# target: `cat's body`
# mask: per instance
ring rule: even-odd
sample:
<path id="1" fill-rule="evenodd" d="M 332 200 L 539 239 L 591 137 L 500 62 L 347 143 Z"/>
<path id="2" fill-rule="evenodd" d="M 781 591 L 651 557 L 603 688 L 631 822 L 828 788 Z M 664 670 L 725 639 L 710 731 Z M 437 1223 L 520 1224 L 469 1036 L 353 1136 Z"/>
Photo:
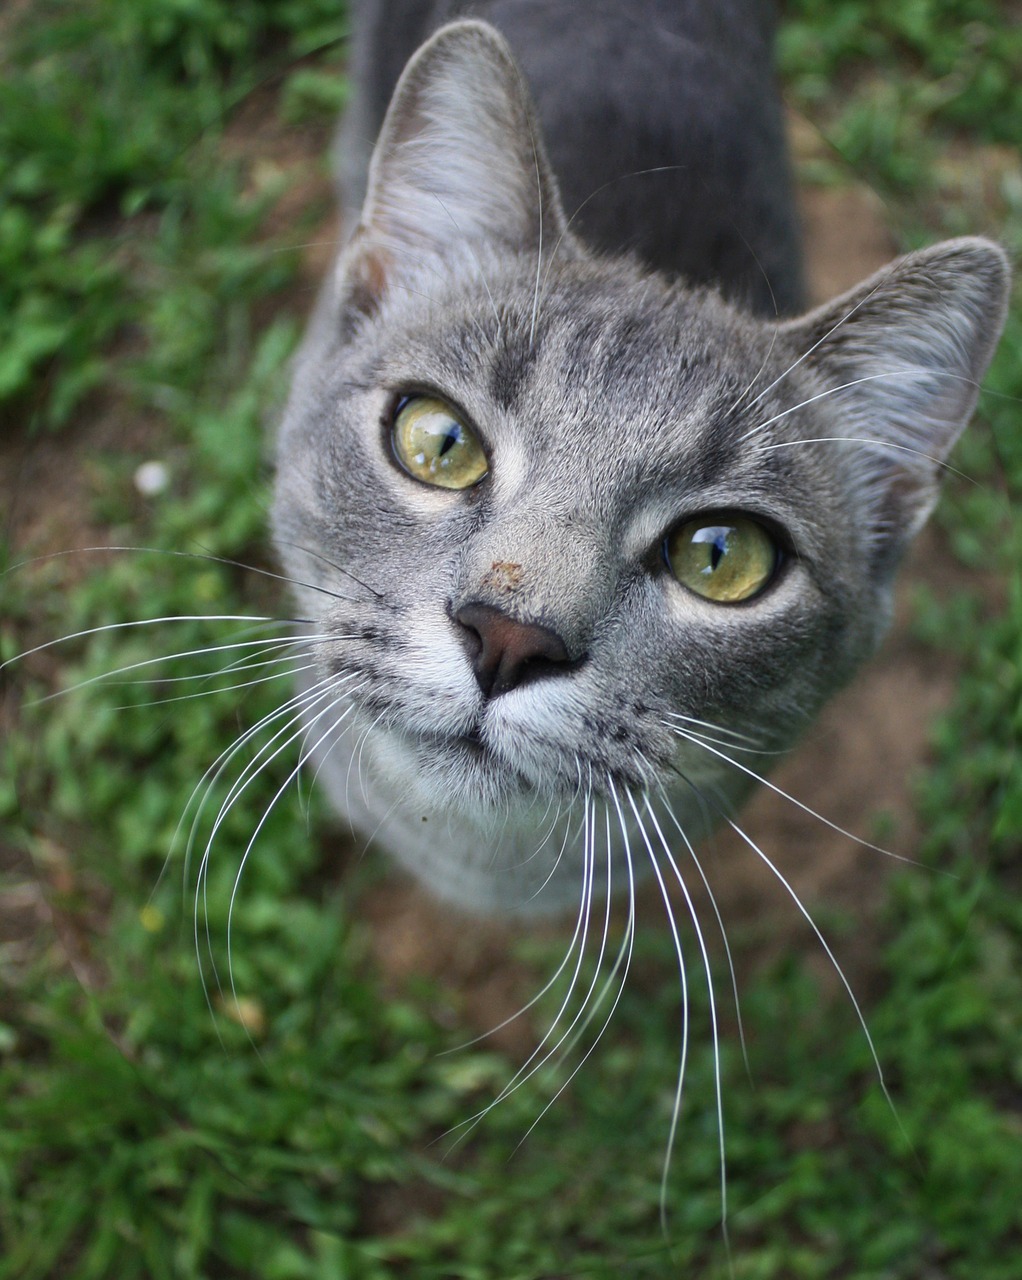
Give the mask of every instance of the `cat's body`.
<path id="1" fill-rule="evenodd" d="M 360 223 L 323 295 L 300 359 L 279 442 L 275 532 L 320 664 L 305 707 L 309 749 L 337 808 L 444 897 L 483 910 L 560 908 L 698 839 L 741 801 L 759 760 L 742 749 L 784 750 L 876 645 L 887 620 L 894 569 L 935 498 L 937 469 L 968 417 L 1002 322 L 1007 275 L 1003 253 L 984 240 L 961 240 L 903 259 L 858 289 L 799 321 L 771 320 L 800 301 L 801 276 L 778 103 L 770 82 L 769 25 L 761 6 L 492 4 L 474 9 L 502 25 L 538 98 L 540 125 L 502 37 L 478 21 L 448 26 L 417 55 L 401 80 L 366 178 L 356 171 L 405 51 L 451 10 L 449 6 L 367 5 L 356 58 L 357 98 L 341 144 L 348 193 L 367 191 Z M 602 249 L 635 248 L 639 256 L 598 255 L 576 236 L 575 208 L 598 191 L 577 222 Z M 716 283 L 719 292 L 690 287 L 685 277 Z"/>

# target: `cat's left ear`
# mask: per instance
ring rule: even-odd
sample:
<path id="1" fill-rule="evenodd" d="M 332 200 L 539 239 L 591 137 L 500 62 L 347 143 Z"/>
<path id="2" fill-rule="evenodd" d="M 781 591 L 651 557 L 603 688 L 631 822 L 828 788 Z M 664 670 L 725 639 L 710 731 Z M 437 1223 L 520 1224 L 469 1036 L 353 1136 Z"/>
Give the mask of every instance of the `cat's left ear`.
<path id="1" fill-rule="evenodd" d="M 409 61 L 394 92 L 370 165 L 367 194 L 357 231 L 340 265 L 342 287 L 356 307 L 371 312 L 389 288 L 418 287 L 442 264 L 457 261 L 471 270 L 473 254 L 483 242 L 510 251 L 540 251 L 559 242 L 566 233 L 566 222 L 524 81 L 501 34 L 484 22 L 465 20 L 441 28 Z"/>
<path id="2" fill-rule="evenodd" d="M 798 320 L 780 325 L 804 354 L 802 363 L 820 374 L 829 407 L 837 406 L 828 423 L 851 445 L 854 477 L 864 490 L 873 526 L 876 572 L 888 576 L 934 506 L 942 465 L 973 411 L 983 378 L 1003 327 L 1010 284 L 1009 263 L 1001 247 L 983 238 L 965 237 L 904 256 L 846 294 Z"/>

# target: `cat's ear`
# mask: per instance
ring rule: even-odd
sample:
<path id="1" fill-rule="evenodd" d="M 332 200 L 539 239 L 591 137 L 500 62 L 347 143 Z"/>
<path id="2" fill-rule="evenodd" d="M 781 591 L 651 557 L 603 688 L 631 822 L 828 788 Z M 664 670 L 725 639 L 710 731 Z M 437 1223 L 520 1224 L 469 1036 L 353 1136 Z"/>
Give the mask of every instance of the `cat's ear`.
<path id="1" fill-rule="evenodd" d="M 1010 282 L 1009 262 L 999 246 L 980 237 L 956 239 L 904 256 L 841 297 L 798 320 L 781 325 L 803 353 L 803 363 L 820 374 L 829 406 L 839 410 L 828 415 L 828 425 L 851 444 L 855 479 L 864 488 L 872 521 L 876 572 L 888 576 L 933 507 L 939 485 L 941 466 L 968 420 L 1004 323 Z"/>
<path id="2" fill-rule="evenodd" d="M 540 251 L 566 234 L 566 223 L 526 86 L 503 37 L 485 22 L 465 20 L 441 28 L 409 61 L 394 93 L 370 164 L 367 194 L 358 227 L 340 266 L 342 288 L 361 310 L 373 310 L 387 289 L 417 282 L 440 262 L 464 261 L 470 264 L 481 242 L 516 251 Z"/>

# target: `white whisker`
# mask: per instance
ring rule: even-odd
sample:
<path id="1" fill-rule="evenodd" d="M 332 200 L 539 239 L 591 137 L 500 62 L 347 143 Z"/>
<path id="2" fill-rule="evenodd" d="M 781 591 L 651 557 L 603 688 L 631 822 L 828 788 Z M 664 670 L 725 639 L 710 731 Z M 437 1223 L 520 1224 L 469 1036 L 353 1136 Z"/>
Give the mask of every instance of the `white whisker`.
<path id="1" fill-rule="evenodd" d="M 879 282 L 876 286 L 856 302 L 854 306 L 814 343 L 808 348 L 750 402 L 750 407 L 756 404 L 810 356 L 841 327 L 867 302 L 871 300 L 883 282 Z"/>
<path id="2" fill-rule="evenodd" d="M 678 726 L 670 726 L 676 734 L 709 752 L 736 768 L 832 830 L 854 841 L 861 846 L 903 863 L 921 867 L 925 864 L 873 843 L 831 821 L 778 786 L 762 775 L 717 749 L 707 741 Z M 952 873 L 936 869 L 938 873 L 954 877 Z"/>
<path id="3" fill-rule="evenodd" d="M 266 745 L 270 745 L 296 721 L 293 713 L 312 701 L 320 692 L 333 684 L 336 678 L 329 675 L 311 687 L 294 695 L 279 707 L 264 716 L 254 725 L 242 733 L 229 747 L 224 749 L 205 771 L 193 789 L 185 805 L 171 841 L 167 859 L 160 874 L 162 878 L 171 857 L 185 819 L 204 783 L 203 797 L 194 814 L 185 851 L 183 871 L 183 884 L 187 884 L 188 870 L 201 817 L 213 788 L 237 754 L 254 738 L 282 717 L 290 717 L 287 726 L 277 731 Z"/>
<path id="4" fill-rule="evenodd" d="M 725 821 L 770 870 L 785 890 L 811 928 L 847 994 L 862 1030 L 870 1053 L 881 1090 L 905 1140 L 911 1147 L 911 1142 L 901 1122 L 900 1116 L 888 1089 L 879 1055 L 862 1009 L 844 972 L 827 940 L 793 887 L 776 865 L 752 838 L 726 814 L 721 814 Z"/>
<path id="5" fill-rule="evenodd" d="M 222 762 L 206 787 L 203 800 L 194 818 L 185 859 L 185 876 L 191 858 L 192 846 L 198 823 L 212 788 L 230 762 L 251 738 L 273 720 L 298 708 L 300 714 L 293 715 L 259 750 L 232 785 L 215 819 L 202 856 L 197 876 L 194 902 L 195 944 L 201 972 L 202 966 L 198 935 L 199 906 L 201 901 L 206 927 L 207 952 L 210 958 L 218 991 L 223 994 L 214 957 L 209 929 L 209 913 L 206 892 L 209 862 L 216 837 L 229 811 L 240 796 L 262 771 L 302 733 L 300 729 L 269 755 L 270 748 L 301 719 L 301 710 L 307 711 L 319 701 L 335 697 L 333 677 L 320 682 L 322 687 L 314 694 L 308 692 L 291 699 L 286 711 L 282 709 L 263 719 L 258 726 L 248 731 L 227 751 L 221 754 Z M 202 780 L 192 792 L 194 798 Z M 214 765 L 203 776 L 208 777 Z"/>
<path id="6" fill-rule="evenodd" d="M 0 664 L 0 671 L 35 654 L 76 639 L 115 630 L 137 628 L 168 623 L 214 621 L 239 621 L 273 625 L 291 625 L 288 621 L 273 618 L 247 615 L 174 615 L 163 617 L 105 624 L 70 633 L 20 652 Z M 264 643 L 264 640 L 251 643 Z"/>
<path id="7" fill-rule="evenodd" d="M 261 639 L 211 646 L 202 646 L 194 649 L 166 654 L 124 665 L 111 672 L 104 672 L 76 683 L 68 688 L 51 693 L 33 701 L 30 705 L 40 705 L 77 692 L 83 689 L 108 680 L 112 677 L 178 660 L 263 646 L 268 643 L 265 639 Z M 281 647 L 288 648 L 300 642 L 291 638 L 273 643 Z"/>
<path id="8" fill-rule="evenodd" d="M 592 996 L 598 982 L 608 942 L 611 910 L 610 884 L 611 880 L 612 852 L 608 810 L 607 819 L 607 878 L 608 890 L 606 897 L 603 930 L 598 954 L 591 982 L 573 1022 L 566 1030 L 557 1047 L 564 1058 L 572 1051 L 594 1018 L 617 972 L 624 954 L 624 946 L 620 947 L 611 972 L 594 1002 Z M 542 1109 L 516 1145 L 520 1147 L 568 1087 L 596 1048 L 613 1015 L 624 987 L 623 979 L 615 1000 L 596 1037 L 581 1058 Z M 595 802 L 592 811 L 592 855 L 595 861 Z"/>
<path id="9" fill-rule="evenodd" d="M 938 456 L 929 454 L 922 450 L 885 439 L 877 438 L 845 436 L 832 436 L 830 437 L 808 437 L 787 441 L 780 441 L 755 447 L 757 452 L 769 452 L 779 449 L 809 444 L 830 443 L 857 444 L 873 448 L 882 453 L 893 451 L 908 453 L 932 464 L 937 468 L 952 474 L 969 483 L 978 486 L 979 482 Z"/>
<path id="10" fill-rule="evenodd" d="M 582 896 L 576 930 L 561 968 L 565 968 L 578 938 L 577 957 L 567 990 L 556 1013 L 539 1043 L 526 1060 L 494 1099 L 478 1112 L 451 1128 L 449 1134 L 465 1128 L 465 1133 L 459 1136 L 454 1145 L 468 1135 L 491 1111 L 530 1079 L 557 1054 L 580 1015 L 576 1014 L 575 1018 L 552 1046 L 544 1052 L 545 1047 L 552 1042 L 556 1030 L 569 1007 L 578 982 L 585 954 L 592 907 L 593 883 L 595 870 L 593 849 L 590 837 L 589 812 L 595 817 L 595 803 L 587 796 L 586 837 L 583 853 L 583 877 Z"/>
<path id="11" fill-rule="evenodd" d="M 289 665 L 286 669 L 249 680 L 226 685 L 220 685 L 195 692 L 148 700 L 144 705 L 148 707 L 155 707 L 215 696 L 219 694 L 235 693 L 245 689 L 283 679 L 290 679 L 304 672 L 316 669 L 317 663 L 309 663 L 299 666 Z M 137 704 L 112 704 L 110 710 L 137 710 Z M 284 663 L 294 664 L 301 661 L 301 655 L 296 655 L 290 658 L 275 660 L 273 665 Z M 202 678 L 213 679 L 215 675 L 208 675 L 204 677 L 184 677 L 176 678 L 181 680 Z M 271 663 L 261 663 L 256 665 L 262 667 Z M 146 682 L 115 682 L 119 683 L 148 683 Z M 240 672 L 249 668 L 239 668 Z"/>
<path id="12" fill-rule="evenodd" d="M 928 379 L 938 376 L 943 377 L 954 377 L 960 381 L 972 382 L 973 380 L 944 372 L 935 375 L 934 371 L 920 366 L 908 366 L 900 369 L 886 370 L 873 374 L 868 374 L 838 385 L 829 387 L 776 414 L 748 431 L 738 438 L 740 443 L 748 440 L 776 422 L 809 405 L 848 389 L 870 382 L 921 375 Z"/>
<path id="13" fill-rule="evenodd" d="M 689 1028 L 690 1011 L 687 974 L 679 929 L 671 907 L 670 899 L 660 866 L 633 795 L 627 791 L 627 798 L 649 856 L 651 866 L 658 884 L 664 904 L 677 959 L 682 998 L 681 1039 L 679 1066 L 661 1180 L 661 1224 L 666 1233 L 665 1196 L 666 1183 L 681 1113 L 688 1056 Z"/>
<path id="14" fill-rule="evenodd" d="M 206 681 L 211 682 L 223 676 L 232 676 L 273 666 L 305 661 L 309 657 L 308 653 L 283 654 L 275 657 L 263 657 L 275 649 L 285 649 L 303 644 L 302 640 L 289 640 L 269 643 L 262 653 L 241 655 L 233 661 L 210 670 L 189 673 L 184 675 L 170 676 L 155 675 L 129 680 L 115 678 L 123 672 L 130 671 L 132 667 L 117 668 L 103 676 L 109 684 L 115 686 L 162 686 Z M 216 646 L 202 652 L 217 652 Z M 169 661 L 173 655 L 168 655 L 163 659 Z M 324 641 L 333 637 L 323 637 Z M 225 686 L 229 689 L 236 686 Z"/>
<path id="15" fill-rule="evenodd" d="M 480 260 L 474 249 L 470 238 L 466 237 L 447 205 L 435 191 L 430 191 L 430 195 L 435 199 L 458 233 L 462 244 L 468 251 L 475 263 L 497 325 L 494 341 L 499 344 L 502 336 L 502 327 L 501 318 Z"/>
<path id="16" fill-rule="evenodd" d="M 728 1210 L 724 1117 L 720 1049 L 720 1036 L 710 962 L 705 940 L 690 893 L 648 797 L 645 796 L 645 809 L 652 823 L 684 898 L 695 933 L 705 972 L 711 1022 L 714 1062 L 714 1079 L 721 1176 L 721 1224 L 727 1250 L 730 1255 L 727 1224 Z M 681 1100 L 680 1091 L 676 1098 L 668 1147 L 665 1156 L 661 1186 L 661 1220 L 666 1231 L 666 1191 Z M 690 841 L 679 825 L 678 829 L 693 860 L 699 865 Z"/>
<path id="17" fill-rule="evenodd" d="M 737 975 L 726 929 L 714 892 L 693 844 L 675 814 L 666 794 L 661 790 L 661 800 L 668 815 L 679 834 L 696 868 L 707 894 L 717 922 L 725 952 L 733 996 L 740 1045 L 747 1075 L 751 1076 L 751 1072 L 737 983 Z M 706 800 L 691 781 L 682 775 L 685 781 L 706 810 Z"/>
<path id="18" fill-rule="evenodd" d="M 255 842 L 278 801 L 294 780 L 306 761 L 325 740 L 334 732 L 342 720 L 352 712 L 353 708 L 350 704 L 317 740 L 312 748 L 303 746 L 297 763 L 268 803 L 254 829 L 240 861 L 231 891 L 227 915 L 226 936 L 228 972 L 232 996 L 237 1001 L 231 944 L 234 911 L 240 882 Z M 312 726 L 337 705 L 334 697 L 327 707 L 323 708 L 304 724 L 301 733 L 305 738 L 311 732 Z M 268 761 L 260 768 L 267 767 Z"/>
<path id="19" fill-rule="evenodd" d="M 680 721 L 687 725 L 693 725 L 703 729 L 707 729 L 715 734 L 735 738 L 740 743 L 753 744 L 760 743 L 760 739 L 739 731 L 719 724 L 676 712 L 669 712 L 668 714 L 672 719 Z"/>

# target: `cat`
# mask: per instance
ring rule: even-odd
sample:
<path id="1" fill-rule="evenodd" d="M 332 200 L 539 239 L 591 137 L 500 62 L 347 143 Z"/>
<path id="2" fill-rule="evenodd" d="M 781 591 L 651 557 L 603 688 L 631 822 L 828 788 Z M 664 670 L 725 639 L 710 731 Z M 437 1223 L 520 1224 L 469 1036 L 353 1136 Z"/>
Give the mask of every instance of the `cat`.
<path id="1" fill-rule="evenodd" d="M 773 12 L 759 2 L 551 5 L 542 3 L 414 4 L 360 5 L 353 61 L 354 99 L 337 146 L 350 239 L 326 283 L 299 354 L 278 435 L 272 529 L 317 665 L 301 692 L 308 752 L 337 812 L 445 900 L 476 913 L 564 911 L 652 873 L 682 880 L 678 859 L 735 812 L 770 758 L 791 748 L 823 704 L 877 647 L 889 618 L 895 570 L 935 502 L 941 467 L 970 415 L 1004 320 L 1009 276 L 1005 253 L 989 240 L 966 236 L 906 255 L 830 303 L 805 313 L 798 223 L 772 62 Z"/>

